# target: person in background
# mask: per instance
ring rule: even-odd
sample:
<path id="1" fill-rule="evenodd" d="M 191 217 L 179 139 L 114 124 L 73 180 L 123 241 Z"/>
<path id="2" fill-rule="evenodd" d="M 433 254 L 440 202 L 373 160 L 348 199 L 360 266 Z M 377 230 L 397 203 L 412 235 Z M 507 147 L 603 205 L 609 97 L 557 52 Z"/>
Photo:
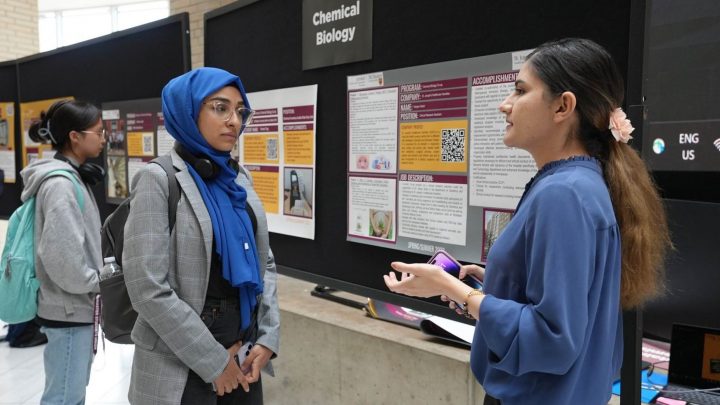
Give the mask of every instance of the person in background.
<path id="1" fill-rule="evenodd" d="M 621 366 L 623 346 L 622 309 L 636 307 L 662 289 L 662 262 L 670 242 L 663 205 L 649 173 L 636 151 L 627 144 L 633 129 L 620 107 L 624 93 L 622 78 L 608 51 L 586 39 L 565 39 L 543 44 L 532 52 L 519 71 L 513 92 L 499 106 L 507 121 L 504 144 L 529 151 L 540 171 L 531 179 L 512 219 L 489 251 L 485 270 L 476 265 L 464 266 L 460 277 L 472 274 L 484 281 L 484 291 L 474 290 L 436 266 L 427 264 L 391 263 L 394 270 L 403 273 L 399 280 L 393 271 L 384 277 L 387 285 L 394 292 L 423 297 L 442 295 L 454 309 L 463 304 L 463 312 L 477 320 L 471 355 L 471 368 L 487 393 L 485 404 L 608 404 L 613 378 Z"/>
<path id="2" fill-rule="evenodd" d="M 129 395 L 131 404 L 263 404 L 260 369 L 273 373 L 269 361 L 279 351 L 279 314 L 276 289 L 276 266 L 269 246 L 266 216 L 259 198 L 253 189 L 247 172 L 231 158 L 230 153 L 253 113 L 239 78 L 221 69 L 199 68 L 173 79 L 162 90 L 162 105 L 166 128 L 177 142 L 170 153 L 181 192 L 174 226 L 170 232 L 168 214 L 168 177 L 160 165 L 149 164 L 138 172 L 133 181 L 130 210 L 125 229 L 122 263 L 129 295 L 138 317 L 131 336 L 135 346 Z M 253 343 L 252 348 L 239 351 L 246 343 Z"/>
<path id="3" fill-rule="evenodd" d="M 94 352 L 93 333 L 95 297 L 99 290 L 99 274 L 102 264 L 100 229 L 101 225 L 97 203 L 89 186 L 104 181 L 103 167 L 85 161 L 101 154 L 106 142 L 99 109 L 93 105 L 82 101 L 62 100 L 53 104 L 41 120 L 30 125 L 28 135 L 34 142 L 51 143 L 56 152 L 55 158 L 36 161 L 21 171 L 24 187 L 21 197 L 23 201 L 36 195 L 35 229 L 36 275 L 39 282 L 37 322 L 49 340 L 43 354 L 45 381 L 41 404 L 61 404 L 72 405 L 84 403 Z M 75 185 L 70 179 L 62 176 L 45 177 L 54 170 L 63 170 L 71 173 L 82 185 L 83 207 L 79 203 Z"/>

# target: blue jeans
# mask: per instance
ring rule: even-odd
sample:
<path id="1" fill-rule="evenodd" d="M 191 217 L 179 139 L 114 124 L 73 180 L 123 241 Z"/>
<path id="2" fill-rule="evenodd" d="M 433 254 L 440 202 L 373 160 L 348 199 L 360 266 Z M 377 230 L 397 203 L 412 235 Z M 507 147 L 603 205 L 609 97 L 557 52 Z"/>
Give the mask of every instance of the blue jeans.
<path id="1" fill-rule="evenodd" d="M 44 357 L 45 385 L 41 401 L 41 405 L 81 405 L 85 404 L 86 388 L 89 381 L 93 355 L 92 350 L 93 326 L 84 326 L 61 328 L 44 328 L 40 329 L 48 336 L 48 343 L 45 348 Z"/>

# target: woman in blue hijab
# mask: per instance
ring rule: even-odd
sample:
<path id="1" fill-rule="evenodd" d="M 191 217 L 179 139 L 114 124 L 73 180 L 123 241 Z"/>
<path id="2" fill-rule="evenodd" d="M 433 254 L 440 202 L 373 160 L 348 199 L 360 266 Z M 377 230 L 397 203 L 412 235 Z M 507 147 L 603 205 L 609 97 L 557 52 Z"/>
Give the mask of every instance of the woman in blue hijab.
<path id="1" fill-rule="evenodd" d="M 135 350 L 129 396 L 131 404 L 171 403 L 176 404 L 262 404 L 261 368 L 273 374 L 269 360 L 279 352 L 279 317 L 275 284 L 276 270 L 269 244 L 265 213 L 247 172 L 231 158 L 230 153 L 253 113 L 239 77 L 220 69 L 200 68 L 173 79 L 162 90 L 162 105 L 166 129 L 177 140 L 170 155 L 181 192 L 174 225 L 170 223 L 168 201 L 169 187 L 167 174 L 159 164 L 149 164 L 134 176 L 129 216 L 126 224 L 123 263 L 127 288 L 138 317 L 132 334 Z"/>

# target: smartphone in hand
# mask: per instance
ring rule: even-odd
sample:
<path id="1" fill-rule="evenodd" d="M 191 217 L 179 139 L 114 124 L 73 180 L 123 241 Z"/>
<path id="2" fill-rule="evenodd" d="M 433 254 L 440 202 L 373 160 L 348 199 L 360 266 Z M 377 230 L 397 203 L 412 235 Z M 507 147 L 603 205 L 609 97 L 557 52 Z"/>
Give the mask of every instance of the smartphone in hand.
<path id="1" fill-rule="evenodd" d="M 249 355 L 251 350 L 253 346 L 253 342 L 247 342 L 240 348 L 235 356 L 236 361 L 239 367 L 241 367 L 241 371 L 246 374 L 247 374 L 248 370 L 242 370 L 242 365 L 243 363 Z"/>
<path id="2" fill-rule="evenodd" d="M 461 264 L 448 253 L 442 249 L 435 252 L 435 253 L 430 259 L 428 263 L 436 265 L 442 268 L 447 272 L 457 278 L 459 278 L 460 274 Z M 467 275 L 462 281 L 473 289 L 483 290 L 483 282 L 471 275 Z"/>

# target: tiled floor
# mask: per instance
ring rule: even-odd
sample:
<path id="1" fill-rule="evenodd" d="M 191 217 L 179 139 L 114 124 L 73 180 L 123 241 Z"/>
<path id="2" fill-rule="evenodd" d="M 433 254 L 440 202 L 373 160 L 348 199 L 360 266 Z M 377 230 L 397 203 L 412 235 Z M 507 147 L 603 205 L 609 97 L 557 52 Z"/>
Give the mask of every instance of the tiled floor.
<path id="1" fill-rule="evenodd" d="M 0 342 L 0 404 L 28 405 L 39 404 L 44 385 L 43 352 L 45 345 L 31 348 L 10 348 L 7 342 Z M 104 349 L 100 346 L 94 360 L 89 384 L 87 388 L 86 404 L 91 405 L 128 404 L 127 397 L 134 345 L 119 345 L 107 342 Z M 0 323 L 0 336 L 4 336 L 8 332 L 4 324 Z"/>

